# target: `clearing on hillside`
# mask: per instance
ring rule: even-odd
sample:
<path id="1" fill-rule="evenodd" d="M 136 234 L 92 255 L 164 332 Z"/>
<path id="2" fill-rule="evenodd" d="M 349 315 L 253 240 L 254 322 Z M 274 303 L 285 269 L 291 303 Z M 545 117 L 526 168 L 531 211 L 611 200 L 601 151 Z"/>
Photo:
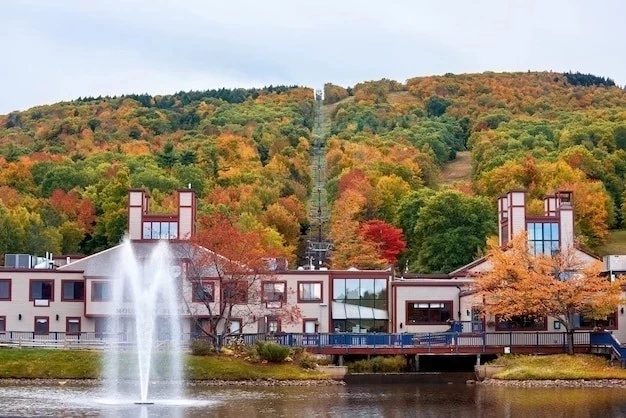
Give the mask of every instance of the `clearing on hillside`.
<path id="1" fill-rule="evenodd" d="M 445 184 L 450 184 L 460 182 L 471 181 L 471 151 L 461 151 L 456 153 L 456 159 L 443 165 L 441 173 L 442 183 Z"/>

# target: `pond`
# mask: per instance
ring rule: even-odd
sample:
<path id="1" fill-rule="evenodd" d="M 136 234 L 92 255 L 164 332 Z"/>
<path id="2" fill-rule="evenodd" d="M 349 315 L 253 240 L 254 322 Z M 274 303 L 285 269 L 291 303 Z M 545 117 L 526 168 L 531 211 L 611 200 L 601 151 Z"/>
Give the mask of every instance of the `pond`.
<path id="1" fill-rule="evenodd" d="M 187 386 L 185 401 L 168 401 L 165 393 L 159 393 L 158 385 L 150 389 L 157 400 L 154 405 L 134 405 L 130 400 L 108 399 L 101 397 L 99 387 L 69 382 L 62 386 L 58 384 L 41 385 L 18 383 L 2 383 L 0 387 L 0 415 L 4 416 L 127 417 L 231 417 L 235 418 L 272 417 L 460 417 L 617 417 L 626 416 L 626 390 L 618 388 L 513 388 L 470 386 L 462 384 L 403 384 L 291 387 L 227 387 Z"/>

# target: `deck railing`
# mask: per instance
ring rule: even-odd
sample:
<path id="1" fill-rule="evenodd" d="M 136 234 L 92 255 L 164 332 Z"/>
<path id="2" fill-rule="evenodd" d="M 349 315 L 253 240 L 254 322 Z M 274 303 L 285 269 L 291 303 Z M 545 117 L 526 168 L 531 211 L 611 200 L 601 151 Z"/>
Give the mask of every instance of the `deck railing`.
<path id="1" fill-rule="evenodd" d="M 512 353 L 515 347 L 536 347 L 538 353 L 542 347 L 561 347 L 565 352 L 567 348 L 567 332 L 512 332 L 457 332 L 402 334 L 374 333 L 370 334 L 360 333 L 319 333 L 313 334 L 291 333 L 269 334 L 240 334 L 226 337 L 226 343 L 241 341 L 248 346 L 258 341 L 272 341 L 278 344 L 294 347 L 317 348 L 342 348 L 348 352 L 352 349 L 375 348 L 420 348 L 428 351 L 443 347 L 449 347 L 451 352 L 458 352 L 464 348 L 470 348 L 483 353 L 492 347 L 509 347 Z M 127 346 L 132 345 L 132 336 L 124 333 L 110 334 L 88 332 L 88 333 L 69 334 L 61 332 L 51 332 L 47 334 L 39 334 L 31 332 L 13 332 L 0 333 L 0 345 L 9 346 L 62 348 L 105 348 L 110 345 Z M 574 332 L 574 346 L 606 345 L 611 346 L 617 344 L 608 337 L 600 337 L 589 331 Z M 165 334 L 159 334 L 155 337 L 161 346 L 167 347 L 171 337 Z M 184 345 L 198 336 L 193 334 L 182 334 Z"/>

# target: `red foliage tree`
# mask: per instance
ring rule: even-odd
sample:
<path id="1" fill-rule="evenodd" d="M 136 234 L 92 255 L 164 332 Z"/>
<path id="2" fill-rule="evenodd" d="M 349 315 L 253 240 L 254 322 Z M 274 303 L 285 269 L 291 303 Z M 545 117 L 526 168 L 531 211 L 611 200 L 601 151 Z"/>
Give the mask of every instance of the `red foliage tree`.
<path id="1" fill-rule="evenodd" d="M 271 262 L 277 256 L 265 247 L 263 233 L 258 231 L 244 231 L 230 218 L 218 214 L 200 219 L 198 232 L 187 249 L 185 256 L 187 262 L 186 275 L 191 292 L 195 292 L 195 304 L 186 301 L 190 313 L 204 333 L 217 347 L 225 342 L 225 338 L 233 333 L 231 326 L 233 319 L 240 321 L 241 328 L 256 322 L 264 317 L 276 318 L 284 324 L 297 322 L 301 317 L 299 308 L 294 304 L 289 303 L 289 294 L 296 292 L 284 285 L 283 294 L 276 299 L 268 300 L 264 287 L 274 288 L 273 284 L 279 287 L 285 282 L 277 282 L 276 272 Z M 198 292 L 207 292 L 205 282 L 213 282 L 210 298 L 203 294 L 198 296 Z"/>
<path id="2" fill-rule="evenodd" d="M 381 220 L 375 219 L 362 224 L 359 230 L 359 234 L 361 238 L 373 244 L 377 249 L 381 258 L 385 259 L 390 264 L 396 264 L 399 255 L 406 249 L 406 243 L 404 240 L 402 230 L 391 225 Z"/>

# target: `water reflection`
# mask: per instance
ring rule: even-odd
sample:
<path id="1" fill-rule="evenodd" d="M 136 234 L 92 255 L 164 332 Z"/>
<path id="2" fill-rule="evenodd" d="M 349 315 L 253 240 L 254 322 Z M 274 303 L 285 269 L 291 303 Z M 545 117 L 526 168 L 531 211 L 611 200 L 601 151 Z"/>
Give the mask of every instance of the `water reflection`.
<path id="1" fill-rule="evenodd" d="M 617 388 L 553 388 L 533 389 L 466 386 L 462 384 L 450 385 L 387 385 L 308 387 L 229 387 L 187 386 L 184 404 L 167 401 L 167 394 L 157 387 L 150 390 L 162 399 L 149 406 L 134 405 L 130 399 L 102 400 L 99 387 L 84 385 L 49 386 L 41 385 L 3 384 L 0 388 L 1 408 L 0 415 L 85 417 L 94 416 L 119 417 L 201 417 L 209 416 L 230 418 L 283 417 L 453 417 L 457 418 L 474 417 L 626 417 L 626 390 Z"/>

